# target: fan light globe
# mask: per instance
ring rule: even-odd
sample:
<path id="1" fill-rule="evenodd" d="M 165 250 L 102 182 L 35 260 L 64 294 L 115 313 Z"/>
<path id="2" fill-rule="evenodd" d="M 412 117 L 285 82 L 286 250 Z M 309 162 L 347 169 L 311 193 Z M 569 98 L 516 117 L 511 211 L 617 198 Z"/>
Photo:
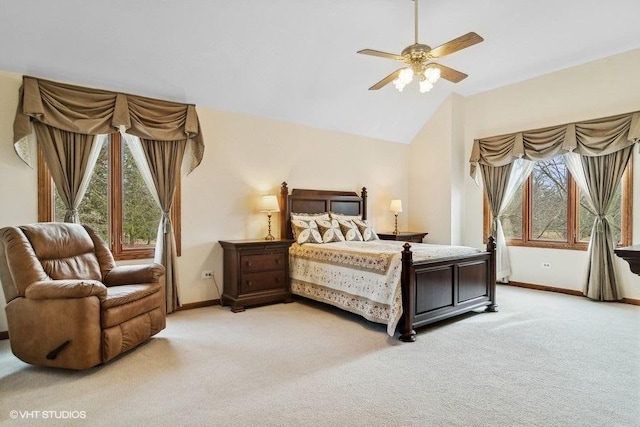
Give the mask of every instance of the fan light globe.
<path id="1" fill-rule="evenodd" d="M 441 72 L 439 68 L 432 67 L 428 67 L 424 72 L 424 75 L 429 83 L 433 84 L 437 82 L 441 76 Z"/>
<path id="2" fill-rule="evenodd" d="M 424 80 L 419 82 L 419 90 L 421 93 L 425 93 L 429 91 L 433 88 L 433 86 L 428 80 Z"/>
<path id="3" fill-rule="evenodd" d="M 392 81 L 394 85 L 399 92 L 402 92 L 405 86 L 410 83 L 413 79 L 414 73 L 411 67 L 407 67 L 400 70 L 398 76 L 399 77 Z"/>
<path id="4" fill-rule="evenodd" d="M 402 92 L 406 84 L 404 83 L 399 79 L 395 79 L 393 82 L 394 85 L 399 92 Z"/>
<path id="5" fill-rule="evenodd" d="M 410 83 L 412 81 L 414 73 L 412 69 L 413 68 L 407 67 L 405 68 L 404 68 L 400 71 L 398 79 L 405 84 L 405 85 Z"/>

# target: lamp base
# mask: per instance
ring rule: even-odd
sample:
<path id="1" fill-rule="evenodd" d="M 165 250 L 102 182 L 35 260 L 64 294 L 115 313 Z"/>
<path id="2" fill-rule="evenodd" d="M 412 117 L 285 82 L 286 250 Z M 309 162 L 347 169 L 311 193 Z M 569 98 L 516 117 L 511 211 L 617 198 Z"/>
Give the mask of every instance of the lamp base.
<path id="1" fill-rule="evenodd" d="M 265 238 L 265 240 L 275 240 L 275 238 L 271 233 L 271 212 L 268 212 L 268 234 Z"/>

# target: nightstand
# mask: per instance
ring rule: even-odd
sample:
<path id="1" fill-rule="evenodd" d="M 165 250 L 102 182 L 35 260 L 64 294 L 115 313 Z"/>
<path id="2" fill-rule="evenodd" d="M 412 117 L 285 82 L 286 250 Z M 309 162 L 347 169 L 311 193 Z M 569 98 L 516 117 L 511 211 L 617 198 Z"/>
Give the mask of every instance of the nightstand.
<path id="1" fill-rule="evenodd" d="M 222 298 L 223 303 L 230 306 L 232 312 L 244 311 L 246 306 L 257 305 L 279 302 L 291 302 L 291 296 L 289 283 L 288 250 L 293 240 L 263 240 L 248 240 L 218 241 L 223 249 L 224 286 Z"/>
<path id="2" fill-rule="evenodd" d="M 386 232 L 384 233 L 377 233 L 380 239 L 385 240 L 393 240 L 410 242 L 415 243 L 422 243 L 424 238 L 429 232 L 399 232 L 396 234 L 392 232 Z"/>

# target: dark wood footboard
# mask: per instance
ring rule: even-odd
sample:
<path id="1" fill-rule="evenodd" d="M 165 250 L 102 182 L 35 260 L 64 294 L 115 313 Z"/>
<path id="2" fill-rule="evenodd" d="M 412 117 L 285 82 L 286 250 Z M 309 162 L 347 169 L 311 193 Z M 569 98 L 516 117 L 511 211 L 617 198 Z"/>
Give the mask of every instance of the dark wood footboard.
<path id="1" fill-rule="evenodd" d="M 495 296 L 496 279 L 495 262 L 495 240 L 490 236 L 486 252 L 463 257 L 414 263 L 409 243 L 405 244 L 402 255 L 403 265 L 402 270 L 403 316 L 399 324 L 401 341 L 412 342 L 416 339 L 415 328 L 465 313 L 485 306 L 487 311 L 497 311 Z"/>

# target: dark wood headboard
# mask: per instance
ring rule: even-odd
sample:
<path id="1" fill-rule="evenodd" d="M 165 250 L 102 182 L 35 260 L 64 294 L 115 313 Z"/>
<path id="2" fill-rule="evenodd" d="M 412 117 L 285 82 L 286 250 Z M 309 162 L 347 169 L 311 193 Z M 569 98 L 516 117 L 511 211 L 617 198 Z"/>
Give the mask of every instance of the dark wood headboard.
<path id="1" fill-rule="evenodd" d="M 280 230 L 281 238 L 286 239 L 293 239 L 293 234 L 290 219 L 291 213 L 314 213 L 331 212 L 349 215 L 362 215 L 362 219 L 367 219 L 367 189 L 363 187 L 359 196 L 356 192 L 342 191 L 320 190 L 293 189 L 290 195 L 286 182 L 282 182 L 279 200 L 281 211 L 281 226 Z"/>

